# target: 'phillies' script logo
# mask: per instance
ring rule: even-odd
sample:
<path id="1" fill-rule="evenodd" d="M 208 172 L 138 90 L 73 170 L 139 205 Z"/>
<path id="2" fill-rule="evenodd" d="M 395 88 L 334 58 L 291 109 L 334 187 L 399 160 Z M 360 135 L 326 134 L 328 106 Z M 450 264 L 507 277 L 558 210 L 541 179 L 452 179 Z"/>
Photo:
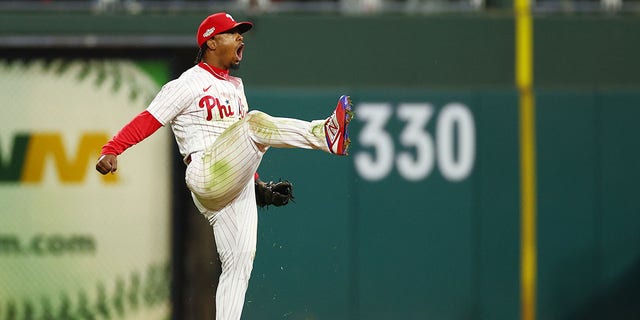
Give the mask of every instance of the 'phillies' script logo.
<path id="1" fill-rule="evenodd" d="M 213 117 L 211 111 L 214 107 L 218 107 L 219 116 L 220 120 L 226 117 L 234 116 L 234 111 L 232 110 L 228 100 L 224 102 L 228 103 L 225 105 L 221 104 L 218 98 L 215 98 L 209 95 L 206 95 L 200 99 L 199 104 L 199 108 L 206 108 L 207 112 L 207 116 L 206 120 L 211 121 Z"/>

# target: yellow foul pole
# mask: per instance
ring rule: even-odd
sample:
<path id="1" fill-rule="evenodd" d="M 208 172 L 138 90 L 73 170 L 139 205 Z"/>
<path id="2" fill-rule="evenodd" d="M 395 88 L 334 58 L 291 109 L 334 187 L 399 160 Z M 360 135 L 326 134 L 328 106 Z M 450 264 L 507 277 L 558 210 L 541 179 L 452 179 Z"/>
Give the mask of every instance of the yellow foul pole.
<path id="1" fill-rule="evenodd" d="M 530 0 L 514 0 L 515 21 L 516 29 L 516 83 L 519 93 L 520 139 L 520 145 L 521 217 L 520 279 L 521 297 L 521 320 L 536 320 L 536 284 L 537 262 L 536 235 L 536 178 L 535 125 L 535 101 L 533 91 L 533 31 Z"/>

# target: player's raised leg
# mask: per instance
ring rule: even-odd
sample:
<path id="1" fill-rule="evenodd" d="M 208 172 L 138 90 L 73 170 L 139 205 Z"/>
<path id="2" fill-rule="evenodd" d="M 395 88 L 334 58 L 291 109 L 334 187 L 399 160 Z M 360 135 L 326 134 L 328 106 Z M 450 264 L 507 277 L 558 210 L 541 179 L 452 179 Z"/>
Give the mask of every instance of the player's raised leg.
<path id="1" fill-rule="evenodd" d="M 264 153 L 269 147 L 317 149 L 339 155 L 346 155 L 349 148 L 348 125 L 353 116 L 350 99 L 346 96 L 341 96 L 333 113 L 326 120 L 316 120 L 311 122 L 288 118 L 273 117 L 263 112 L 257 111 L 250 111 L 246 117 L 226 129 L 206 151 L 191 155 L 192 161 L 187 169 L 186 176 L 187 185 L 194 194 L 196 199 L 202 206 L 211 211 L 217 211 L 223 208 L 232 201 L 247 183 L 252 180 Z"/>
<path id="2" fill-rule="evenodd" d="M 342 96 L 338 101 L 337 105 L 331 116 L 324 120 L 315 120 L 311 122 L 288 118 L 273 117 L 265 113 L 258 111 L 249 112 L 248 116 L 249 132 L 253 140 L 261 146 L 281 148 L 296 148 L 317 149 L 339 155 L 346 155 L 347 153 L 350 141 L 348 137 L 348 125 L 353 117 L 353 113 L 351 110 L 351 102 L 349 96 Z"/>

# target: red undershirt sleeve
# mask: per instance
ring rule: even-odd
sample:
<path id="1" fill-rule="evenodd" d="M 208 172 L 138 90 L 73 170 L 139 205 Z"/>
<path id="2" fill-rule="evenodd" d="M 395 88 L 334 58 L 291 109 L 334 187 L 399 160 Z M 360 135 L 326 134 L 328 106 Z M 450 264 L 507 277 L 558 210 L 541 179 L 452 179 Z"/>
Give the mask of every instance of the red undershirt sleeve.
<path id="1" fill-rule="evenodd" d="M 119 155 L 132 146 L 140 142 L 151 135 L 161 127 L 162 125 L 157 119 L 146 110 L 139 114 L 127 124 L 106 144 L 102 148 L 101 155 L 110 154 L 115 155 Z"/>

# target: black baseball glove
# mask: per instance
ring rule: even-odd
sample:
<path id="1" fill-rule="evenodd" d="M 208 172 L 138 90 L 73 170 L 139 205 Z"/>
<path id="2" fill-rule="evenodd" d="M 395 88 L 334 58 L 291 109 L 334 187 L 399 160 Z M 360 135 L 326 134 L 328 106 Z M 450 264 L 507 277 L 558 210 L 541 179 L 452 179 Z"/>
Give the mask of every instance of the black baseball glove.
<path id="1" fill-rule="evenodd" d="M 260 207 L 265 207 L 270 205 L 279 206 L 284 206 L 294 199 L 292 192 L 293 185 L 288 181 L 273 182 L 271 181 L 266 183 L 258 179 L 255 182 L 256 203 Z"/>

